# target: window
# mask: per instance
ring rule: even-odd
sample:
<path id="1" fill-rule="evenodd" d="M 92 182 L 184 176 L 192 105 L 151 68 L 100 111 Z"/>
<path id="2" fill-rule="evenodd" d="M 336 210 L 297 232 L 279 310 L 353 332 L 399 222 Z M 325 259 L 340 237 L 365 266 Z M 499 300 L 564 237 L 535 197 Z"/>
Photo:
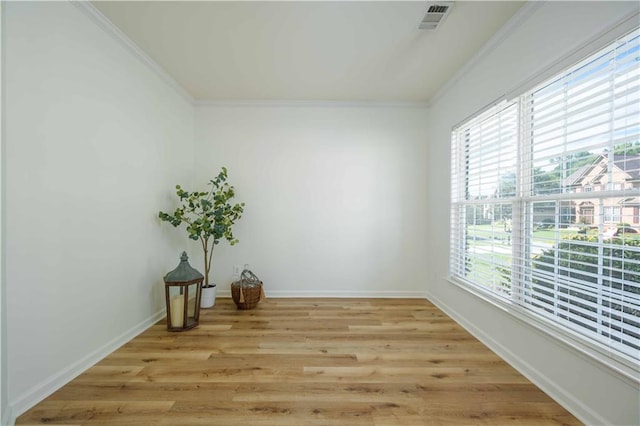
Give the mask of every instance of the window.
<path id="1" fill-rule="evenodd" d="M 617 190 L 622 189 L 622 184 L 620 183 L 607 183 L 606 186 L 606 190 Z"/>
<path id="2" fill-rule="evenodd" d="M 620 207 L 605 206 L 603 215 L 604 217 L 604 222 L 613 222 L 617 223 L 621 222 L 621 211 Z"/>
<path id="3" fill-rule="evenodd" d="M 452 279 L 483 292 L 490 297 L 523 310 L 541 326 L 559 328 L 590 345 L 600 347 L 635 366 L 640 358 L 640 234 L 637 226 L 627 233 L 611 236 L 606 222 L 626 222 L 636 224 L 637 201 L 640 188 L 640 30 L 636 30 L 587 59 L 514 99 L 499 103 L 458 126 L 452 131 L 452 182 L 450 272 Z M 629 182 L 624 185 L 604 182 Z M 592 190 L 594 186 L 607 190 Z"/>

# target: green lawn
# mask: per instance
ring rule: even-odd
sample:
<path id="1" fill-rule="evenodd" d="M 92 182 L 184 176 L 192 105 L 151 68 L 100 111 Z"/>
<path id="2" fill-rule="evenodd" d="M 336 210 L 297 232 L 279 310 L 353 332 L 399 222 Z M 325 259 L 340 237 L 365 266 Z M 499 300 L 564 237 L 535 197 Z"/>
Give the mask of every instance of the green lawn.
<path id="1" fill-rule="evenodd" d="M 488 287 L 494 289 L 501 288 L 506 290 L 509 286 L 508 270 L 511 266 L 512 257 L 511 246 L 511 233 L 507 231 L 502 223 L 493 223 L 495 224 L 477 225 L 469 226 L 467 235 L 469 236 L 468 244 L 469 250 L 473 254 L 469 259 L 470 276 L 483 283 Z M 535 247 L 532 254 L 537 255 L 543 250 L 552 248 L 557 239 L 561 240 L 577 234 L 577 230 L 558 229 L 541 229 L 533 231 L 533 243 Z M 640 239 L 640 234 L 627 234 L 624 238 L 635 239 Z M 587 230 L 587 235 L 597 235 L 597 230 Z"/>
<path id="2" fill-rule="evenodd" d="M 478 239 L 473 242 L 473 244 L 483 244 L 480 242 L 485 241 L 485 244 L 495 243 L 496 241 L 503 241 L 507 242 L 511 240 L 511 233 L 505 230 L 501 223 L 478 225 L 471 225 L 467 228 L 469 236 L 474 236 Z M 536 240 L 547 243 L 555 241 L 557 232 L 559 239 L 563 239 L 570 235 L 574 235 L 578 232 L 575 230 L 561 229 L 557 230 L 553 229 L 539 229 L 533 231 L 533 235 L 534 243 Z M 640 233 L 634 234 L 625 234 L 625 238 L 634 239 L 640 239 Z M 591 229 L 587 231 L 587 235 L 597 235 L 597 229 Z"/>
<path id="3" fill-rule="evenodd" d="M 535 230 L 533 233 L 534 239 L 548 240 L 547 241 L 551 240 L 555 240 L 556 236 L 558 232 L 560 240 L 561 239 L 569 235 L 576 234 L 576 231 L 571 230 L 561 229 L 557 231 L 553 229 L 546 229 L 542 230 Z"/>

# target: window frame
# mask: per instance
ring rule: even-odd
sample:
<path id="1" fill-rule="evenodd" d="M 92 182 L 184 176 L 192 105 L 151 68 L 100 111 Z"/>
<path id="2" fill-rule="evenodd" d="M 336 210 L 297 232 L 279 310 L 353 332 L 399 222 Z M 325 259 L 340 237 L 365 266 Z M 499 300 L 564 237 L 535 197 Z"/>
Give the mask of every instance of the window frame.
<path id="1" fill-rule="evenodd" d="M 603 208 L 603 212 L 602 216 L 603 218 L 603 222 L 616 224 L 622 222 L 622 216 L 621 207 L 617 206 L 605 205 Z"/>
<path id="2" fill-rule="evenodd" d="M 487 302 L 509 313 L 517 319 L 558 339 L 573 348 L 592 357 L 597 359 L 620 373 L 625 377 L 631 379 L 633 383 L 640 383 L 640 366 L 637 360 L 623 353 L 612 352 L 610 347 L 593 339 L 587 338 L 581 333 L 575 331 L 545 317 L 536 312 L 532 312 L 516 303 L 510 297 L 506 298 L 498 296 L 489 289 L 458 276 L 453 275 L 450 268 L 447 280 Z M 500 103 L 497 101 L 462 122 L 467 123 L 480 116 Z M 518 197 L 514 202 L 514 214 L 523 210 L 523 205 L 515 206 L 528 197 Z M 618 208 L 617 220 L 614 216 L 610 222 L 620 222 L 622 211 L 621 206 L 606 206 L 610 208 Z M 523 151 L 529 148 L 529 143 L 520 139 L 517 146 Z M 524 90 L 512 99 L 521 99 L 531 88 Z M 455 244 L 456 238 L 451 227 L 450 243 Z M 590 51 L 586 56 L 591 56 L 604 46 L 600 46 Z M 457 232 L 465 232 L 464 227 L 458 227 Z M 597 196 L 598 192 L 585 191 Z M 526 127 L 527 123 L 519 122 L 520 125 Z M 605 215 L 603 210 L 601 216 L 604 222 Z M 465 238 L 457 238 L 458 243 Z M 455 205 L 452 199 L 452 210 Z M 615 40 L 609 40 L 607 44 L 611 43 Z M 529 201 L 545 201 L 532 199 Z M 521 256 L 516 256 L 514 251 L 514 259 Z M 563 68 L 570 69 L 570 65 Z M 559 70 L 555 73 L 561 72 L 565 70 Z M 450 254 L 450 262 L 452 262 L 451 253 Z M 504 97 L 499 100 L 504 102 Z M 524 224 L 524 219 L 519 221 Z M 519 238 L 516 234 L 513 238 Z M 519 272 L 515 270 L 511 274 Z M 454 127 L 459 128 L 460 124 Z"/>

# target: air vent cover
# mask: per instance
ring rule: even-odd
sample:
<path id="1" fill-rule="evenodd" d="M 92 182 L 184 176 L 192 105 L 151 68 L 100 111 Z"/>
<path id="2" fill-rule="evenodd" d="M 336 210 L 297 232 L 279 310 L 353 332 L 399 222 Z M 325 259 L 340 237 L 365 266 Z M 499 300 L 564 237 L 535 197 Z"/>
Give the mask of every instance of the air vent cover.
<path id="1" fill-rule="evenodd" d="M 427 11 L 422 20 L 419 26 L 420 29 L 435 30 L 442 22 L 449 13 L 453 5 L 453 1 L 445 2 L 429 3 L 428 6 Z"/>

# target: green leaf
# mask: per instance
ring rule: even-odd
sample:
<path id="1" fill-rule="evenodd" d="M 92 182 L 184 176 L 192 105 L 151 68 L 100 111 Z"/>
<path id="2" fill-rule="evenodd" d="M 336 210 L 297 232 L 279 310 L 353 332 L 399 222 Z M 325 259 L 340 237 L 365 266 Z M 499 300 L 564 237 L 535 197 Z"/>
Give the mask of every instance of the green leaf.
<path id="1" fill-rule="evenodd" d="M 193 240 L 213 238 L 212 246 L 218 244 L 224 237 L 232 246 L 239 242 L 234 238 L 232 226 L 242 215 L 245 202 L 233 204 L 229 201 L 235 197 L 235 188 L 227 182 L 228 172 L 227 167 L 222 167 L 217 176 L 209 181 L 211 191 L 198 191 L 190 192 L 186 191 L 179 185 L 175 186 L 180 205 L 174 210 L 173 215 L 159 210 L 158 217 L 163 221 L 168 222 L 175 227 L 180 226 L 185 221 L 188 237 Z"/>

